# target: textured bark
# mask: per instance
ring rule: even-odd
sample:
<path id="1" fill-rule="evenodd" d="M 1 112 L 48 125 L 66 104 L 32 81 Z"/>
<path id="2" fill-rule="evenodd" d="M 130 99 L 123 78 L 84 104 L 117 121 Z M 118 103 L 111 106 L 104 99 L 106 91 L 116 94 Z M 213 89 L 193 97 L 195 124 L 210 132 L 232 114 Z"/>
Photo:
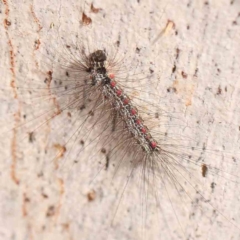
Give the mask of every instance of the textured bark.
<path id="1" fill-rule="evenodd" d="M 189 0 L 171 0 L 109 1 L 94 1 L 91 11 L 91 3 L 78 1 L 13 1 L 3 0 L 0 4 L 0 59 L 1 68 L 0 113 L 1 155 L 0 168 L 1 172 L 0 189 L 0 239 L 10 240 L 37 239 L 141 239 L 232 239 L 236 240 L 240 238 L 240 213 L 238 173 L 240 169 L 239 134 L 240 41 L 240 0 L 215 0 L 211 1 Z M 159 104 L 167 110 L 172 109 L 184 119 L 184 131 L 201 146 L 205 144 L 208 149 L 219 149 L 221 154 L 213 154 L 208 157 L 208 164 L 212 163 L 223 171 L 218 177 L 215 172 L 201 178 L 201 167 L 197 172 L 200 176 L 202 189 L 209 203 L 198 207 L 199 202 L 206 202 L 201 195 L 192 190 L 192 198 L 183 200 L 176 191 L 170 190 L 162 200 L 162 188 L 159 192 L 159 206 L 152 200 L 146 201 L 142 199 L 147 198 L 134 183 L 121 194 L 128 179 L 118 176 L 112 180 L 114 169 L 98 173 L 98 169 L 88 163 L 89 152 L 84 151 L 77 164 L 66 163 L 59 169 L 61 157 L 68 152 L 64 147 L 55 132 L 63 130 L 54 126 L 66 127 L 64 123 L 51 121 L 39 127 L 36 134 L 31 134 L 28 127 L 13 128 L 17 125 L 29 120 L 35 112 L 35 104 L 30 107 L 24 103 L 32 100 L 29 93 L 21 94 L 17 86 L 24 84 L 25 89 L 34 81 L 39 80 L 43 83 L 45 79 L 51 80 L 51 73 L 47 72 L 43 64 L 46 59 L 41 50 L 44 46 L 55 51 L 51 46 L 64 37 L 63 42 L 74 39 L 77 33 L 82 37 L 90 38 L 92 45 L 99 45 L 101 41 L 112 44 L 120 41 L 119 51 L 129 57 L 133 62 L 138 58 L 139 64 L 136 71 L 144 71 L 143 75 L 153 74 L 145 82 L 152 78 L 159 80 L 158 85 Z M 149 84 L 147 91 L 156 92 L 154 84 Z M 44 105 L 47 110 L 48 104 L 58 106 L 52 99 Z M 223 161 L 225 152 L 231 155 Z M 43 96 L 49 91 L 43 88 Z M 57 152 L 61 154 L 54 158 Z M 175 108 L 173 102 L 177 103 Z"/>

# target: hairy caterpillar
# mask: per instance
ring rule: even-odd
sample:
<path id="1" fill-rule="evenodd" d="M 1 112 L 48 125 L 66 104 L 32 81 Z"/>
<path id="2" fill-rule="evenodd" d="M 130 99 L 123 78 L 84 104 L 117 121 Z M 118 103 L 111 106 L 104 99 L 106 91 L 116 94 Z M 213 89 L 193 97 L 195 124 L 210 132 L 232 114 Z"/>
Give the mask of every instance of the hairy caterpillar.
<path id="1" fill-rule="evenodd" d="M 222 196 L 218 193 L 222 181 L 230 185 L 227 190 L 233 190 L 232 186 L 237 186 L 237 166 L 232 163 L 234 155 L 228 153 L 220 148 L 219 154 L 215 151 L 210 151 L 208 146 L 204 152 L 204 144 L 198 144 L 197 138 L 194 134 L 187 138 L 188 133 L 180 131 L 188 127 L 190 132 L 195 131 L 199 134 L 207 135 L 205 126 L 197 129 L 189 125 L 187 117 L 182 124 L 179 116 L 174 117 L 174 113 L 169 107 L 163 111 L 154 111 L 155 105 L 157 110 L 162 109 L 158 105 L 159 97 L 154 90 L 147 87 L 160 85 L 156 84 L 145 84 L 144 79 L 151 83 L 151 77 L 142 79 L 136 74 L 129 73 L 131 77 L 127 78 L 128 72 L 123 68 L 123 77 L 117 65 L 109 68 L 109 72 L 116 70 L 116 76 L 117 86 L 123 84 L 122 90 L 135 101 L 141 116 L 145 119 L 144 123 L 154 134 L 154 127 L 159 126 L 164 128 L 157 132 L 164 133 L 161 144 L 169 142 L 168 147 L 177 159 L 185 164 L 183 169 L 179 163 L 174 165 L 182 171 L 187 179 L 184 183 L 185 179 L 176 174 L 172 176 L 163 171 L 159 178 L 154 177 L 143 180 L 136 175 L 128 181 L 127 176 L 134 170 L 141 175 L 141 164 L 134 168 L 129 158 L 123 156 L 124 163 L 118 167 L 118 155 L 127 156 L 129 146 L 119 143 L 119 138 L 123 133 L 118 134 L 119 125 L 114 122 L 114 115 L 110 113 L 113 107 L 95 109 L 93 117 L 89 109 L 94 105 L 92 99 L 97 99 L 98 95 L 90 95 L 91 100 L 79 115 L 79 109 L 82 105 L 82 98 L 77 102 L 72 101 L 89 92 L 89 85 L 80 85 L 80 96 L 78 86 L 74 82 L 68 83 L 75 78 L 81 83 L 89 75 L 89 71 L 77 78 L 78 73 L 72 70 L 74 58 L 88 57 L 95 51 L 89 50 L 84 55 L 77 46 L 74 55 L 69 52 L 72 48 L 65 44 L 68 54 L 64 53 L 63 44 L 61 48 L 53 48 L 49 57 L 46 53 L 41 55 L 40 61 L 36 61 L 38 76 L 28 77 L 26 69 L 22 67 L 22 73 L 16 77 L 21 85 L 17 84 L 18 92 L 22 102 L 29 101 L 30 106 L 21 105 L 25 113 L 26 123 L 15 129 L 19 131 L 18 163 L 16 167 L 16 178 L 22 188 L 23 210 L 29 229 L 40 238 L 56 231 L 54 226 L 56 222 L 63 232 L 62 238 L 66 237 L 69 227 L 71 233 L 76 232 L 75 238 L 81 234 L 86 239 L 94 239 L 101 231 L 101 240 L 109 235 L 110 239 L 122 239 L 124 235 L 129 239 L 138 239 L 143 228 L 148 232 L 150 238 L 179 239 L 181 235 L 192 237 L 197 235 L 200 230 L 202 240 L 207 234 L 204 230 L 209 231 L 209 226 L 213 228 L 210 234 L 214 236 L 226 230 L 227 226 L 232 226 L 233 235 L 237 240 L 238 230 L 229 219 L 225 219 L 223 226 L 211 226 L 213 217 L 223 212 L 226 217 L 229 213 L 214 204 L 201 207 L 201 202 L 205 202 L 200 193 L 209 193 L 209 185 L 204 185 L 205 181 L 204 174 L 208 179 L 209 184 L 213 180 L 212 196 L 217 197 Z M 41 194 L 40 199 L 44 200 L 36 215 L 40 219 L 46 217 L 50 224 L 45 227 L 46 231 L 40 230 L 44 226 L 35 224 L 34 215 L 34 203 L 39 203 L 38 194 L 34 195 L 33 190 Z M 66 170 L 67 178 L 53 174 L 55 172 L 48 168 L 53 160 L 55 169 L 59 168 L 59 164 L 63 161 L 61 169 Z M 203 225 L 196 233 L 192 223 L 197 224 L 198 214 L 209 217 L 210 221 L 205 224 L 208 218 L 200 221 Z M 115 208 L 109 211 L 109 206 L 116 205 L 115 195 L 115 189 L 119 190 L 120 205 L 114 218 Z M 118 175 L 114 180 L 115 188 L 109 190 L 109 179 L 114 174 L 108 172 L 112 169 Z M 86 118 L 90 118 L 90 125 L 85 124 L 86 129 L 80 129 L 81 135 L 77 135 L 78 129 Z M 60 58 L 67 60 L 59 63 L 51 55 L 55 50 L 61 54 Z M 55 65 L 52 70 L 48 65 L 46 69 L 40 65 L 47 61 L 47 56 Z M 199 182 L 200 189 L 199 193 L 188 184 Z M 228 174 L 227 166 L 233 166 L 236 174 Z M 97 174 L 97 181 L 89 188 L 88 183 Z M 113 228 L 109 228 L 109 221 L 113 219 L 118 222 Z M 166 88 L 163 93 L 175 92 L 174 88 Z M 36 162 L 32 166 L 37 172 L 36 176 L 29 166 L 32 162 Z M 190 201 L 184 190 L 189 190 L 192 197 Z M 41 154 L 36 160 L 32 157 L 40 150 Z M 117 151 L 113 147 L 122 145 L 124 149 Z M 140 183 L 137 187 L 140 197 L 136 193 L 133 185 Z M 186 207 L 190 214 L 182 213 L 182 207 Z M 40 43 L 41 47 L 46 46 L 52 47 L 50 43 Z M 184 223 L 183 219 L 187 219 L 190 215 L 189 225 Z M 154 192 L 157 188 L 156 198 L 158 205 L 157 209 Z M 28 140 L 33 143 L 30 150 L 28 146 Z M 138 224 L 139 220 L 145 219 L 146 223 Z M 173 131 L 171 139 L 171 132 L 165 135 L 169 128 Z M 176 184 L 185 183 L 182 193 L 181 185 Z M 6 139 L 2 138 L 1 143 L 6 144 Z M 95 39 L 94 45 L 102 41 Z M 36 143 L 43 143 L 43 147 L 39 147 Z M 108 55 L 110 66 L 113 61 Z M 5 125 L 10 118 L 4 118 Z M 206 116 L 209 113 L 201 108 Z M 49 188 L 49 175 L 52 183 Z M 97 46 L 95 50 L 105 49 Z M 29 133 L 29 139 L 23 137 Z M 137 62 L 134 55 L 132 62 Z M 48 131 L 47 137 L 42 133 Z M 102 155 L 97 156 L 98 149 Z M 180 229 L 183 222 L 184 231 Z M 34 50 L 34 54 L 38 54 L 38 50 Z M 143 74 L 148 75 L 145 68 Z M 79 162 L 72 167 L 74 161 Z M 135 218 L 131 223 L 131 215 Z M 174 110 L 181 113 L 182 109 Z M 34 185 L 30 182 L 35 178 Z M 161 104 L 166 101 L 161 98 Z M 154 105 L 150 100 L 156 100 Z M 209 112 L 210 120 L 213 114 Z M 211 122 L 216 121 L 216 115 Z M 95 211 L 101 208 L 101 213 Z M 125 225 L 129 231 L 124 231 Z M 170 78 L 162 79 L 167 82 Z M 213 182 L 217 177 L 218 183 Z M 144 65 L 140 63 L 140 70 Z M 139 86 L 133 88 L 131 84 Z M 87 135 L 89 131 L 94 135 Z M 89 147 L 93 151 L 86 151 Z M 164 190 L 166 184 L 168 192 Z M 154 216 L 156 212 L 161 216 Z M 145 102 L 144 107 L 139 106 Z M 142 61 L 147 59 L 142 56 Z M 118 184 L 125 189 L 120 189 Z M 120 198 L 123 191 L 124 197 Z M 192 229 L 187 229 L 190 224 Z M 40 44 L 36 42 L 36 48 Z M 186 74 L 182 73 L 183 79 Z M 174 207 L 170 206 L 173 201 Z M 62 74 L 58 73 L 63 69 Z M 229 202 L 228 197 L 225 202 Z M 181 233 L 186 231 L 186 235 Z M 205 121 L 204 117 L 200 120 Z M 68 127 L 67 122 L 71 123 Z M 22 150 L 26 151 L 23 155 Z M 171 122 L 167 121 L 172 118 Z M 72 216 L 67 213 L 71 212 Z"/>

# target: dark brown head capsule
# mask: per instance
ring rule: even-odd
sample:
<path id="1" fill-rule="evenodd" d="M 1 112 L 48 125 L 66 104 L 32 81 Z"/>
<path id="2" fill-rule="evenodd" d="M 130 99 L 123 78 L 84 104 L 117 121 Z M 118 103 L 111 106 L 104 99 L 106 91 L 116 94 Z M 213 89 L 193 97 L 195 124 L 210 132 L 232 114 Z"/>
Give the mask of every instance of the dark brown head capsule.
<path id="1" fill-rule="evenodd" d="M 105 60 L 106 62 L 106 53 L 102 50 L 98 50 L 90 54 L 89 58 L 91 63 L 91 64 L 95 64 L 96 66 L 96 63 L 100 64 L 100 65 L 104 63 Z"/>

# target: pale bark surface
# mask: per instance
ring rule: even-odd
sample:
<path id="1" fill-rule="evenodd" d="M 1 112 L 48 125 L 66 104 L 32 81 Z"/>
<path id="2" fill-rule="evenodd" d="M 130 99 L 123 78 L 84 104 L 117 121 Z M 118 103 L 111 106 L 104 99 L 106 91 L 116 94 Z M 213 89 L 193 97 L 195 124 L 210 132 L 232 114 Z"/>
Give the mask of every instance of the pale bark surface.
<path id="1" fill-rule="evenodd" d="M 95 0 L 92 6 L 103 9 L 97 13 L 89 11 L 91 3 L 73 0 L 63 1 L 29 1 L 3 0 L 0 4 L 0 56 L 1 78 L 0 97 L 0 214 L 0 239 L 9 240 L 48 240 L 137 239 L 214 239 L 235 240 L 240 239 L 240 180 L 237 176 L 240 170 L 239 136 L 240 116 L 239 106 L 240 70 L 240 0 L 214 0 L 210 1 L 192 0 L 153 0 L 125 1 Z M 42 112 L 38 108 L 37 98 L 33 101 L 28 93 L 22 94 L 15 86 L 40 80 L 42 85 L 49 76 L 44 65 L 45 57 L 42 53 L 44 46 L 54 52 L 57 42 L 75 41 L 76 33 L 81 38 L 91 39 L 92 45 L 120 42 L 119 51 L 134 62 L 135 56 L 139 63 L 135 71 L 147 76 L 152 72 L 152 78 L 159 79 L 159 83 L 154 85 L 149 84 L 147 91 L 157 92 L 162 106 L 165 110 L 179 112 L 182 120 L 177 123 L 186 125 L 183 132 L 198 142 L 201 147 L 204 142 L 208 149 L 219 149 L 221 154 L 212 154 L 207 160 L 219 169 L 223 169 L 223 177 L 209 174 L 206 178 L 201 178 L 201 167 L 197 173 L 202 180 L 201 185 L 209 205 L 197 207 L 199 202 L 206 202 L 203 198 L 192 190 L 192 198 L 180 198 L 176 191 L 169 190 L 169 196 L 159 193 L 159 207 L 153 200 L 149 200 L 147 208 L 147 220 L 144 214 L 146 206 L 142 203 L 146 197 L 141 195 L 137 186 L 127 189 L 121 199 L 121 189 L 128 179 L 118 176 L 112 180 L 114 169 L 98 173 L 98 169 L 88 163 L 89 152 L 85 151 L 76 164 L 66 163 L 59 167 L 61 159 L 52 160 L 62 146 L 56 131 L 64 131 L 60 127 L 71 127 L 70 123 L 58 121 L 48 123 L 38 127 L 33 138 L 29 135 L 30 127 L 13 128 Z M 81 25 L 83 10 L 92 20 L 92 24 L 88 26 Z M 45 106 L 57 104 L 49 100 Z M 174 109 L 172 102 L 179 102 Z M 215 189 L 210 188 L 211 183 L 216 185 Z M 225 152 L 229 154 L 223 161 Z M 30 102 L 30 107 L 23 102 Z M 32 85 L 23 85 L 27 88 Z M 149 78 L 145 78 L 146 84 Z"/>

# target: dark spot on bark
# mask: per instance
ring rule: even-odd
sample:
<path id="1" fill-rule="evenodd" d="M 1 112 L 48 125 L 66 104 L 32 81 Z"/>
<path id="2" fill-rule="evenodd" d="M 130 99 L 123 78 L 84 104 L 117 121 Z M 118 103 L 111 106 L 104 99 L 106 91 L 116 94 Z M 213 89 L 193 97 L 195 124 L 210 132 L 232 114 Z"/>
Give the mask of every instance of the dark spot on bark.
<path id="1" fill-rule="evenodd" d="M 205 177 L 206 177 L 208 170 L 208 168 L 206 164 L 202 164 L 202 176 Z"/>
<path id="2" fill-rule="evenodd" d="M 93 190 L 91 191 L 87 194 L 88 201 L 90 202 L 95 200 L 96 196 L 96 192 Z"/>
<path id="3" fill-rule="evenodd" d="M 181 74 L 184 79 L 185 79 L 189 76 L 183 71 L 181 73 Z"/>
<path id="4" fill-rule="evenodd" d="M 51 205 L 52 206 L 49 206 L 47 211 L 46 214 L 47 217 L 52 217 L 55 213 L 55 206 Z"/>

